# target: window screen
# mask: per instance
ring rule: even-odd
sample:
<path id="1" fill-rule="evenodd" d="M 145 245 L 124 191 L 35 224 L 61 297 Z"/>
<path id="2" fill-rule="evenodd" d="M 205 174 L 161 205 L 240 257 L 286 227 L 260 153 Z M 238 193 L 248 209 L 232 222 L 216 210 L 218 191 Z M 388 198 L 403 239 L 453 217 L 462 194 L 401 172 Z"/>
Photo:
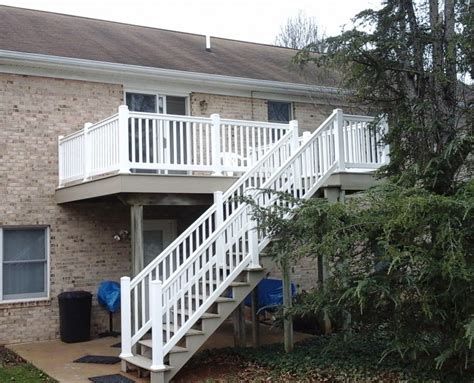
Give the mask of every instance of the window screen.
<path id="1" fill-rule="evenodd" d="M 287 123 L 290 121 L 291 115 L 291 104 L 292 103 L 288 102 L 268 101 L 268 122 Z"/>
<path id="2" fill-rule="evenodd" d="M 17 299 L 41 297 L 47 297 L 47 237 L 45 228 L 38 229 L 3 229 L 3 244 L 0 255 L 2 260 L 2 299 L 6 300 L 11 299 Z"/>
<path id="3" fill-rule="evenodd" d="M 152 113 L 156 113 L 157 109 L 156 100 L 156 95 L 149 94 L 131 93 L 126 92 L 126 103 L 130 111 Z"/>

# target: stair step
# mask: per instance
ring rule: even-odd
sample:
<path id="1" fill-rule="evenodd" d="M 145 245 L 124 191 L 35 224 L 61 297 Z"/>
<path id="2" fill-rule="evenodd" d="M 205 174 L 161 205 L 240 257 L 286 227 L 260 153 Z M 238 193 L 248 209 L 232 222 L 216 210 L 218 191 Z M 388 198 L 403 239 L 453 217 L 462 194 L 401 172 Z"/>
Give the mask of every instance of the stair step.
<path id="1" fill-rule="evenodd" d="M 174 353 L 187 352 L 188 350 L 187 348 L 179 346 L 174 346 L 170 351 L 169 353 Z M 151 339 L 147 339 L 145 340 L 140 340 L 139 343 L 151 349 L 152 347 L 152 341 Z"/>
<path id="2" fill-rule="evenodd" d="M 229 302 L 234 302 L 235 300 L 233 298 L 229 297 L 219 297 L 214 301 L 218 303 Z M 203 295 L 198 295 L 196 296 L 201 300 L 205 299 L 204 298 Z M 196 295 L 192 295 L 193 299 L 194 297 L 195 299 Z"/>
<path id="3" fill-rule="evenodd" d="M 230 287 L 242 287 L 249 286 L 251 285 L 247 282 L 232 282 L 231 284 L 230 282 Z"/>
<path id="4" fill-rule="evenodd" d="M 151 371 L 152 361 L 151 359 L 144 357 L 140 355 L 133 355 L 135 356 L 125 357 L 121 357 L 121 359 L 133 365 L 146 370 Z M 164 366 L 166 367 L 157 371 L 167 371 L 172 369 L 172 367 L 167 365 Z"/>
<path id="5" fill-rule="evenodd" d="M 205 312 L 207 313 L 202 314 L 200 318 L 203 319 L 219 318 L 220 316 L 219 314 L 213 313 L 209 313 Z M 177 312 L 179 314 L 189 315 L 189 310 L 185 309 L 186 310 L 178 309 Z"/>

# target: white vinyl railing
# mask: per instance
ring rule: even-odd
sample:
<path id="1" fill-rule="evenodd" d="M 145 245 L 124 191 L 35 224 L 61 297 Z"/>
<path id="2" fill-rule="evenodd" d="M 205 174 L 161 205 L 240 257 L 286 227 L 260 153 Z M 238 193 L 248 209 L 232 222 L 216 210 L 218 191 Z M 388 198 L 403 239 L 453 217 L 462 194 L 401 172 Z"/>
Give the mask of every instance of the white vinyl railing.
<path id="1" fill-rule="evenodd" d="M 130 330 L 131 343 L 130 347 L 138 341 L 151 327 L 148 299 L 149 293 L 150 281 L 157 279 L 165 281 L 180 267 L 187 261 L 188 257 L 194 253 L 222 224 L 227 217 L 242 204 L 239 198 L 250 188 L 258 188 L 284 163 L 297 148 L 298 127 L 295 121 L 290 122 L 291 129 L 248 171 L 224 193 L 220 192 L 215 192 L 215 203 L 200 217 L 149 264 L 131 281 L 127 282 L 128 286 L 122 292 L 122 299 L 127 298 L 126 302 L 122 302 L 122 306 L 130 307 L 130 310 L 122 309 L 122 323 L 127 324 L 126 332 Z M 217 206 L 222 206 L 222 209 L 217 209 Z"/>
<path id="2" fill-rule="evenodd" d="M 96 124 L 86 123 L 83 130 L 64 137 L 60 136 L 58 141 L 59 161 L 59 182 L 60 186 L 72 181 L 86 181 L 92 177 L 114 173 L 134 173 L 179 174 L 193 172 L 209 172 L 216 175 L 231 175 L 244 172 L 260 159 L 290 128 L 287 124 L 221 119 L 217 113 L 209 118 L 148 113 L 130 112 L 126 106 L 119 106 L 119 113 Z"/>
<path id="3" fill-rule="evenodd" d="M 127 277 L 121 278 L 122 330 L 122 357 L 132 356 L 132 346 L 152 328 L 153 339 L 153 368 L 158 369 L 163 366 L 164 357 L 227 288 L 240 272 L 249 267 L 259 267 L 259 253 L 267 244 L 268 238 L 256 230 L 257 223 L 250 219 L 249 208 L 238 197 L 260 188 L 290 193 L 299 198 L 310 198 L 336 170 L 352 167 L 352 163 L 370 165 L 374 169 L 380 166 L 386 154 L 378 141 L 370 139 L 370 117 L 343 115 L 342 111 L 337 110 L 313 133 L 299 143 L 296 120 L 290 124 L 294 127 L 236 183 L 225 193 L 216 192 L 214 205 L 206 212 L 132 281 Z M 275 197 L 264 193 L 257 195 L 258 206 L 266 207 L 275 202 Z M 358 137 L 357 144 L 346 144 L 344 140 L 351 134 Z M 345 162 L 346 149 L 356 158 L 358 162 Z"/>

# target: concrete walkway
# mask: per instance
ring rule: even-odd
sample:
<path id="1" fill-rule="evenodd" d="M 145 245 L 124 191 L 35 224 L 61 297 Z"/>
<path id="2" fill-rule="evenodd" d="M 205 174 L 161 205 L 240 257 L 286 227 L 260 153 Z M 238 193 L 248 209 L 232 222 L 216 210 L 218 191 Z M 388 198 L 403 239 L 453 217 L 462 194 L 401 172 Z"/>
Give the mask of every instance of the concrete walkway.
<path id="1" fill-rule="evenodd" d="M 79 343 L 64 343 L 59 340 L 21 344 L 10 345 L 9 348 L 56 380 L 62 383 L 90 383 L 89 378 L 94 376 L 116 374 L 120 373 L 120 363 L 112 365 L 73 363 L 74 360 L 86 355 L 97 355 L 118 356 L 121 348 L 114 348 L 110 346 L 117 343 L 121 340 L 117 338 L 108 337 Z M 231 320 L 227 320 L 208 340 L 201 349 L 207 349 L 229 347 L 233 347 L 233 329 Z M 282 341 L 282 333 L 280 329 L 270 327 L 265 325 L 260 325 L 261 344 L 268 344 Z M 138 379 L 136 373 L 132 372 L 127 374 L 121 373 L 138 383 L 149 382 L 149 379 Z M 310 337 L 306 334 L 295 333 L 295 342 Z M 247 322 L 247 333 L 248 345 L 251 346 L 251 333 L 250 324 Z M 203 376 L 197 372 L 196 376 Z M 176 378 L 179 380 L 179 373 Z"/>

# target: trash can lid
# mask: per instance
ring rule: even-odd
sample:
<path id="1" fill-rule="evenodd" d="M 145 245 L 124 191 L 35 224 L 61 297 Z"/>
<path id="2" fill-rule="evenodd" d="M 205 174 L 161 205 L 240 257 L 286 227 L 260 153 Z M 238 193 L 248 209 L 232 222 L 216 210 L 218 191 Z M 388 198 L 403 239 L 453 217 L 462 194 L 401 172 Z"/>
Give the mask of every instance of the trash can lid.
<path id="1" fill-rule="evenodd" d="M 73 299 L 91 297 L 92 295 L 90 292 L 86 291 L 70 291 L 68 292 L 63 292 L 58 295 L 58 299 Z"/>

